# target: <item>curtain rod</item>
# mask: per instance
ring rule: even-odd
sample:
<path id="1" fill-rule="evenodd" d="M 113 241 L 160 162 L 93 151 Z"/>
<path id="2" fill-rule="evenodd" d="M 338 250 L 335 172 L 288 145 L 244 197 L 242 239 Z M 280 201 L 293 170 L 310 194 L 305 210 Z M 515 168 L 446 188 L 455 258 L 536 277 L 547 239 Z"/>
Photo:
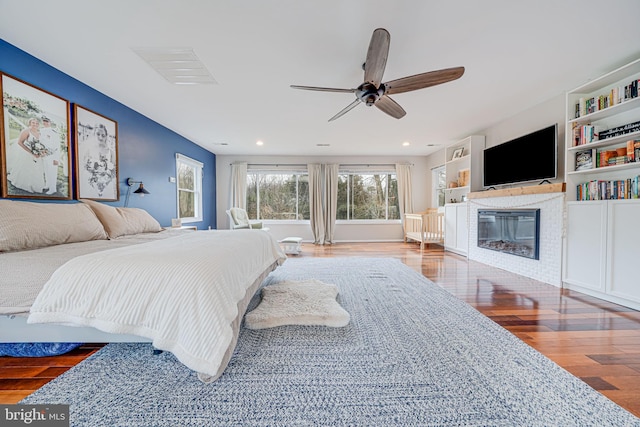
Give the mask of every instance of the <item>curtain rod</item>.
<path id="1" fill-rule="evenodd" d="M 282 166 L 287 166 L 304 167 L 308 165 L 306 164 L 258 164 L 248 163 L 247 166 L 273 166 L 277 167 Z M 391 166 L 395 167 L 395 164 L 377 164 L 373 163 L 361 164 L 347 164 L 339 163 L 339 166 L 348 166 L 346 167 L 353 166 Z M 413 166 L 413 164 L 409 165 Z M 229 165 L 233 165 L 233 162 L 232 164 Z"/>

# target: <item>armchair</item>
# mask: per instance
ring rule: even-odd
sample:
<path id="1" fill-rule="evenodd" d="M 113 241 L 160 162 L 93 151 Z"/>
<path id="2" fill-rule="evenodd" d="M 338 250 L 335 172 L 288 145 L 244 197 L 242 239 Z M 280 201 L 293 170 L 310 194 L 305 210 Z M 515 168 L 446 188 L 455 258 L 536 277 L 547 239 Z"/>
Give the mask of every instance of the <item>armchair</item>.
<path id="1" fill-rule="evenodd" d="M 263 227 L 262 222 L 256 221 L 250 221 L 246 211 L 247 210 L 239 208 L 233 207 L 226 211 L 226 212 L 230 219 L 230 229 L 260 229 L 264 231 L 270 230 L 266 227 Z"/>

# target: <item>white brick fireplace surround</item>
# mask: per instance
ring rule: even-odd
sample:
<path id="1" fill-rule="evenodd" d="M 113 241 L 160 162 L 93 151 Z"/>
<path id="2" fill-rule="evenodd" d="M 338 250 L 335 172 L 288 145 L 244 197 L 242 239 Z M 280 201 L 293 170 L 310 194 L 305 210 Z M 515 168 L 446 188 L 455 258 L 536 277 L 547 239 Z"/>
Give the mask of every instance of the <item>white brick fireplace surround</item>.
<path id="1" fill-rule="evenodd" d="M 499 197 L 487 197 L 486 192 L 480 198 L 470 197 L 469 202 L 469 248 L 468 255 L 470 259 L 559 287 L 562 287 L 562 248 L 564 225 L 565 192 L 503 196 Z M 540 209 L 540 226 L 539 259 L 537 260 L 477 247 L 478 223 L 478 209 Z"/>

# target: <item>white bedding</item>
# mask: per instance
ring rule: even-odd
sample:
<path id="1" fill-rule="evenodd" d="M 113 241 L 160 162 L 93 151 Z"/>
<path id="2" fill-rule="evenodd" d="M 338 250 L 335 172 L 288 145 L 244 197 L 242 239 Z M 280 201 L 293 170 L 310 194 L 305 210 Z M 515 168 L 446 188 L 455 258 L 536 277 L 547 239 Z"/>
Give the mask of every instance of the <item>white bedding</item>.
<path id="1" fill-rule="evenodd" d="M 286 256 L 274 238 L 268 233 L 256 230 L 215 230 L 194 232 L 167 239 L 83 255 L 72 259 L 55 271 L 35 300 L 27 323 L 55 323 L 79 326 L 91 326 L 110 333 L 133 334 L 151 339 L 155 347 L 172 352 L 181 362 L 198 373 L 201 379 L 217 377 L 229 345 L 235 345 L 232 323 L 245 313 L 238 313 L 238 304 L 256 279 L 272 266 L 284 262 Z"/>
<path id="2" fill-rule="evenodd" d="M 16 315 L 26 315 L 41 289 L 56 269 L 72 258 L 85 254 L 175 237 L 181 234 L 193 233 L 192 230 L 169 229 L 156 233 L 141 233 L 112 240 L 92 240 L 84 242 L 69 243 L 35 249 L 11 252 L 0 252 L 0 272 L 7 272 L 10 274 L 0 274 L 0 314 Z"/>

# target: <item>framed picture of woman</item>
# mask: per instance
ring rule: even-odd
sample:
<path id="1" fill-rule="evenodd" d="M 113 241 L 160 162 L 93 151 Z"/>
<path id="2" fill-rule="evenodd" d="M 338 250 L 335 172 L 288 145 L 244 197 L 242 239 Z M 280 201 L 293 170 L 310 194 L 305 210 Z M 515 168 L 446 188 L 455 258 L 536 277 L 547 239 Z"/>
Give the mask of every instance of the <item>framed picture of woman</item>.
<path id="1" fill-rule="evenodd" d="M 84 107 L 74 104 L 75 132 L 76 175 L 77 179 L 77 198 L 110 201 L 119 200 L 118 169 L 118 145 L 117 122 L 114 121 Z"/>
<path id="2" fill-rule="evenodd" d="M 0 88 L 3 94 L 3 102 L 0 138 L 1 180 L 2 197 L 24 198 L 71 199 L 70 153 L 69 148 L 69 102 L 57 96 L 4 73 L 0 73 Z"/>

